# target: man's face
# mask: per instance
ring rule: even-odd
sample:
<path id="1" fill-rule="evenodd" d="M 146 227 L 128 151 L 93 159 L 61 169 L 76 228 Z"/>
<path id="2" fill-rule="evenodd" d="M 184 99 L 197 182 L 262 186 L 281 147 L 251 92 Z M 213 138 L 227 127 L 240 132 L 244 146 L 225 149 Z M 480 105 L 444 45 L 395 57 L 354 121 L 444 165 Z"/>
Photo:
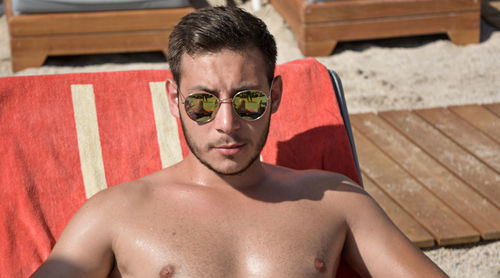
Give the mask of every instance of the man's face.
<path id="1" fill-rule="evenodd" d="M 233 175 L 243 172 L 257 159 L 266 141 L 273 104 L 269 102 L 265 113 L 260 119 L 253 121 L 248 121 L 240 118 L 235 112 L 231 103 L 227 101 L 222 103 L 212 121 L 205 123 L 197 123 L 189 118 L 182 102 L 188 95 L 195 93 L 210 93 L 221 99 L 231 98 L 238 92 L 245 90 L 259 90 L 265 93 L 271 102 L 271 93 L 262 56 L 257 49 L 251 48 L 246 51 L 238 52 L 227 50 L 223 50 L 219 52 L 196 55 L 194 57 L 184 54 L 181 61 L 181 79 L 179 90 L 180 95 L 179 102 L 179 112 L 185 137 L 192 153 L 206 166 L 218 174 L 227 175 Z"/>

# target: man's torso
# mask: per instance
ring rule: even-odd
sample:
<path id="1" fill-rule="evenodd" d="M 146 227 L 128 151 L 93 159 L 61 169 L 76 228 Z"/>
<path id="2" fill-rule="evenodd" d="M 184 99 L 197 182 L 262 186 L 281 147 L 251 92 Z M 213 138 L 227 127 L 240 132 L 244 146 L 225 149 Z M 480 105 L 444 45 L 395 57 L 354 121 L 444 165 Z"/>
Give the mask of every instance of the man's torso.
<path id="1" fill-rule="evenodd" d="M 309 184 L 301 184 L 300 178 L 291 177 L 275 187 L 261 186 L 254 190 L 243 191 L 214 189 L 209 187 L 177 184 L 159 185 L 154 181 L 150 184 L 141 184 L 141 190 L 132 189 L 129 194 L 134 194 L 129 200 L 125 200 L 118 208 L 116 223 L 109 223 L 114 226 L 112 247 L 116 262 L 115 275 L 118 269 L 122 277 L 160 277 L 161 272 L 174 274 L 164 277 L 332 277 L 336 271 L 346 234 L 346 225 L 340 212 L 333 211 L 332 201 L 338 193 L 327 185 Z M 288 181 L 290 191 L 286 189 Z"/>

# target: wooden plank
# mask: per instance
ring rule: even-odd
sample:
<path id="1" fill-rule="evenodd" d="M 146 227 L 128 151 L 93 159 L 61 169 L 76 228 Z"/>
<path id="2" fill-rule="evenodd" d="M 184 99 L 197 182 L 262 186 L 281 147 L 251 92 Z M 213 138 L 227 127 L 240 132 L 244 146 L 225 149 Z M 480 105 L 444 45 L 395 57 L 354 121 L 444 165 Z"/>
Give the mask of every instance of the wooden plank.
<path id="1" fill-rule="evenodd" d="M 16 55 L 22 52 L 30 52 L 32 51 L 45 52 L 49 55 L 87 54 L 100 53 L 125 52 L 151 51 L 156 50 L 160 51 L 166 49 L 168 45 L 170 30 L 156 32 L 152 31 L 136 32 L 118 33 L 80 35 L 52 36 L 41 37 L 17 38 L 12 39 L 12 50 Z"/>
<path id="2" fill-rule="evenodd" d="M 444 134 L 463 148 L 467 150 L 496 171 L 498 175 L 500 172 L 500 145 L 466 122 L 449 110 L 442 108 L 435 108 L 433 109 L 428 109 L 416 110 L 415 112 L 429 122 L 436 128 L 440 130 Z"/>
<path id="3" fill-rule="evenodd" d="M 408 111 L 391 111 L 378 114 L 387 121 L 432 157 L 441 163 L 451 172 L 455 174 L 487 199 L 498 208 L 500 208 L 500 175 L 479 160 L 471 154 L 463 149 L 424 120 L 417 115 Z"/>
<path id="4" fill-rule="evenodd" d="M 330 55 L 333 51 L 337 44 L 337 41 L 324 41 L 326 40 L 315 42 L 306 42 L 301 39 L 297 40 L 299 48 L 303 54 L 303 55 L 308 56 L 326 56 Z"/>
<path id="5" fill-rule="evenodd" d="M 476 242 L 479 240 L 479 233 L 432 194 L 427 190 L 417 181 L 388 157 L 355 128 L 353 128 L 356 145 L 358 150 L 358 154 L 362 171 L 370 178 L 394 200 L 409 213 L 410 213 L 415 220 L 429 231 L 440 245 L 447 245 Z"/>
<path id="6" fill-rule="evenodd" d="M 500 117 L 500 103 L 497 103 L 493 104 L 488 104 L 483 106 L 486 107 L 486 108 L 497 116 Z"/>
<path id="7" fill-rule="evenodd" d="M 153 30 L 164 30 L 173 28 L 180 20 L 183 16 L 193 11 L 193 8 L 175 8 L 171 9 L 128 10 L 118 11 L 112 11 L 72 13 L 36 14 L 17 15 L 10 18 L 9 25 L 11 36 L 17 37 L 21 36 L 42 35 L 69 34 L 82 34 L 106 32 L 132 31 Z"/>
<path id="8" fill-rule="evenodd" d="M 165 54 L 168 45 L 170 30 L 155 32 L 151 31 L 120 33 L 97 34 L 36 37 L 11 38 L 11 57 L 13 71 L 18 71 L 30 67 L 36 67 L 41 66 L 48 55 L 96 54 L 101 53 L 116 53 L 129 52 L 152 51 L 161 51 Z"/>
<path id="9" fill-rule="evenodd" d="M 354 1 L 335 1 L 307 3 L 304 13 L 305 18 L 305 22 L 310 23 L 326 22 L 376 18 L 409 16 L 418 15 L 425 15 L 441 13 L 457 13 L 469 11 L 480 11 L 480 2 L 473 0 L 460 1 L 452 0 L 442 0 L 438 1 L 432 0 L 368 0 Z M 307 0 L 301 0 L 304 2 Z"/>
<path id="10" fill-rule="evenodd" d="M 500 118 L 484 107 L 477 105 L 464 105 L 462 106 L 456 106 L 448 107 L 448 109 L 454 113 L 462 119 L 475 127 L 485 134 L 490 138 L 500 144 Z"/>
<path id="11" fill-rule="evenodd" d="M 447 32 L 448 36 L 452 42 L 456 45 L 465 45 L 473 43 L 479 43 L 480 41 L 480 31 L 479 27 L 475 28 L 466 30 L 450 30 Z"/>
<path id="12" fill-rule="evenodd" d="M 455 44 L 460 45 L 480 42 L 480 3 L 476 0 L 444 0 L 440 1 L 428 0 L 363 0 L 312 2 L 304 0 L 270 0 L 271 3 L 289 25 L 294 32 L 300 49 L 303 54 L 309 56 L 325 56 L 331 54 L 338 41 L 360 40 L 417 35 L 446 33 Z"/>
<path id="13" fill-rule="evenodd" d="M 351 123 L 366 136 L 385 153 L 413 176 L 477 230 L 479 231 L 483 239 L 496 239 L 500 238 L 500 209 L 491 204 L 488 200 L 479 194 L 437 162 L 381 118 L 373 114 L 351 115 Z"/>
<path id="14" fill-rule="evenodd" d="M 399 229 L 417 246 L 421 248 L 426 248 L 434 246 L 434 239 L 428 231 L 419 224 L 404 210 L 374 183 L 371 179 L 366 176 L 363 177 L 365 190 L 371 195 L 382 208 L 388 216 Z"/>
<path id="15" fill-rule="evenodd" d="M 447 33 L 451 31 L 458 31 L 471 30 L 477 32 L 477 37 L 469 43 L 479 42 L 479 20 L 480 16 L 479 12 L 469 12 L 467 13 L 457 13 L 429 15 L 416 17 L 398 17 L 368 20 L 346 21 L 308 25 L 306 29 L 297 36 L 303 38 L 307 41 L 337 40 L 339 41 L 344 40 L 371 39 L 389 37 L 438 33 Z"/>

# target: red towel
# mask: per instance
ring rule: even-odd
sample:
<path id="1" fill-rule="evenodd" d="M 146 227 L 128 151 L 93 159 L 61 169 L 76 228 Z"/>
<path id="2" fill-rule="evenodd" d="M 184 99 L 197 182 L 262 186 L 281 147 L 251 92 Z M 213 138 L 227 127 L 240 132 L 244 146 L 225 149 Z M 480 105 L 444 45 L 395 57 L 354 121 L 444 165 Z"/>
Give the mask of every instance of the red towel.
<path id="1" fill-rule="evenodd" d="M 45 260 L 67 222 L 88 197 L 104 186 L 111 186 L 152 173 L 181 159 L 181 150 L 185 156 L 187 150 L 180 128 L 164 109 L 166 97 L 163 92 L 163 80 L 172 76 L 169 70 L 145 70 L 139 71 L 108 72 L 0 78 L 0 153 L 1 157 L 0 178 L 0 266 L 2 277 L 27 277 Z M 299 169 L 311 168 L 324 169 L 343 173 L 353 179 L 359 181 L 350 146 L 328 73 L 325 68 L 314 59 L 304 59 L 280 65 L 276 70 L 284 79 L 283 100 L 278 112 L 272 118 L 270 134 L 262 155 L 264 161 Z M 168 130 L 171 137 L 163 138 L 164 133 L 156 130 Z"/>
<path id="2" fill-rule="evenodd" d="M 347 134 L 329 74 L 326 68 L 314 59 L 310 58 L 295 61 L 280 65 L 276 72 L 282 76 L 284 85 L 281 105 L 276 113 L 272 118 L 268 140 L 262 153 L 264 161 L 296 169 L 323 169 L 342 173 L 359 183 L 359 179 Z"/>

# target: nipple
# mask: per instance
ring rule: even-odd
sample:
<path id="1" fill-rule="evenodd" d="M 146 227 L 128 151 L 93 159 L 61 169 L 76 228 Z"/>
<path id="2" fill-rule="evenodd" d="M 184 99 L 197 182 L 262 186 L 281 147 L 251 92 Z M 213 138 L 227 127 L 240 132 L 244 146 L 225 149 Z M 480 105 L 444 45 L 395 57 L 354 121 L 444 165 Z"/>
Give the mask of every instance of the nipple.
<path id="1" fill-rule="evenodd" d="M 173 266 L 171 265 L 166 265 L 160 272 L 160 278 L 168 278 L 173 276 L 175 270 Z"/>
<path id="2" fill-rule="evenodd" d="M 315 268 L 320 272 L 322 272 L 326 271 L 326 267 L 324 261 L 318 258 L 315 258 L 314 263 Z"/>

